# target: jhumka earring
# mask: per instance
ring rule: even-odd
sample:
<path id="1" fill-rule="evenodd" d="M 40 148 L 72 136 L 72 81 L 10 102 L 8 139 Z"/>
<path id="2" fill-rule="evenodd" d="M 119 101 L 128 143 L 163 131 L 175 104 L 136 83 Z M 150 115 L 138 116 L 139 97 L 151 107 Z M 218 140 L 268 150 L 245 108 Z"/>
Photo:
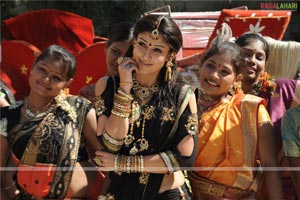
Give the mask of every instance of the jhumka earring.
<path id="1" fill-rule="evenodd" d="M 234 95 L 242 92 L 242 84 L 241 79 L 242 81 L 242 75 L 238 75 L 236 79 L 232 85 L 231 86 L 229 90 L 229 94 L 233 96 Z"/>
<path id="2" fill-rule="evenodd" d="M 175 52 L 172 52 L 170 55 L 168 60 L 166 64 L 166 70 L 165 79 L 166 81 L 170 81 L 172 77 L 172 67 L 174 66 L 173 61 L 173 60 L 175 57 Z"/>
<path id="3" fill-rule="evenodd" d="M 165 16 L 163 16 L 159 18 L 158 21 L 156 28 L 151 32 L 152 39 L 157 40 L 158 40 L 159 36 L 159 33 L 158 29 L 162 20 L 164 17 Z"/>

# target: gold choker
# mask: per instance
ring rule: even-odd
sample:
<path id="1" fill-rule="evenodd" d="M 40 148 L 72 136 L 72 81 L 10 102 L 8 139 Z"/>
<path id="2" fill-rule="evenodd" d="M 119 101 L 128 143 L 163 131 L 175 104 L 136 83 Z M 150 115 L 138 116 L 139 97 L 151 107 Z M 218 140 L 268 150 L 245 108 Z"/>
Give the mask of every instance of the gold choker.
<path id="1" fill-rule="evenodd" d="M 142 106 L 146 104 L 152 97 L 155 92 L 159 91 L 159 85 L 158 83 L 154 83 L 153 85 L 149 87 L 141 86 L 135 78 L 133 80 L 133 88 L 132 88 L 134 92 L 134 96 L 138 102 L 140 106 Z"/>

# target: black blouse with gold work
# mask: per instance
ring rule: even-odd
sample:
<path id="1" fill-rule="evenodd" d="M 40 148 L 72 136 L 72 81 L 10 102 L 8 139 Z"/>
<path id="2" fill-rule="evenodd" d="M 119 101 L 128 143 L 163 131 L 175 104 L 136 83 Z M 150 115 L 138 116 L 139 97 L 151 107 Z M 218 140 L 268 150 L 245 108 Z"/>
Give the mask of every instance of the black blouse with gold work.
<path id="1" fill-rule="evenodd" d="M 187 97 L 187 95 L 181 95 L 180 90 L 182 86 L 179 85 L 174 88 L 172 94 L 166 95 L 159 95 L 163 86 L 157 85 L 158 89 L 147 102 L 143 106 L 138 100 L 140 109 L 135 118 L 134 123 L 130 122 L 129 127 L 128 135 L 125 139 L 125 142 L 121 149 L 118 153 L 125 155 L 141 155 L 160 154 L 169 169 L 169 174 L 182 168 L 191 167 L 194 162 L 197 144 L 197 128 L 198 124 L 197 115 L 192 113 L 188 105 L 182 110 L 174 134 L 170 134 L 172 128 L 178 113 L 180 112 L 180 100 L 179 96 L 183 96 Z M 113 172 L 109 174 L 112 181 L 109 189 L 109 193 L 114 195 L 116 199 L 146 199 L 152 195 L 156 196 L 163 178 L 163 174 L 150 174 L 147 184 L 140 182 L 141 173 L 126 173 L 118 174 Z M 103 114 L 110 117 L 113 104 L 114 95 L 119 87 L 119 77 L 109 77 L 106 88 L 99 98 L 97 96 L 96 111 L 99 115 Z M 188 135 L 192 135 L 194 139 L 194 147 L 192 155 L 188 157 L 184 156 L 177 150 L 177 146 L 183 138 Z M 135 101 L 137 98 L 135 95 L 136 91 L 131 90 Z M 140 96 L 145 91 L 139 91 Z"/>

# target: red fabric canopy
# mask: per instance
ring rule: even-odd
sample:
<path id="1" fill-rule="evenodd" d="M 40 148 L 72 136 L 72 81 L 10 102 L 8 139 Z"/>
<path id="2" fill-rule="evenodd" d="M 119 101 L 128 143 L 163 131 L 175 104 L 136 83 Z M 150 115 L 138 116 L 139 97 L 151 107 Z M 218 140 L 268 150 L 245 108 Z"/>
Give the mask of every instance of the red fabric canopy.
<path id="1" fill-rule="evenodd" d="M 94 31 L 92 21 L 91 19 L 69 12 L 60 10 L 50 9 L 43 9 L 25 13 L 12 18 L 7 19 L 3 21 L 2 28 L 4 34 L 5 40 L 23 40 L 30 43 L 34 45 L 42 51 L 48 47 L 49 45 L 56 44 L 63 46 L 75 55 L 78 52 L 87 46 L 93 43 L 94 37 Z"/>
<path id="2" fill-rule="evenodd" d="M 1 62 L 0 77 L 3 82 L 7 85 L 14 95 L 16 100 L 21 100 L 29 94 L 30 87 L 29 86 L 29 77 L 32 65 L 37 56 L 41 53 L 40 50 L 33 45 L 27 42 L 19 40 L 13 40 L 5 41 L 5 40 L 1 42 L 2 51 L 1 54 L 2 58 Z"/>
<path id="3" fill-rule="evenodd" d="M 107 70 L 106 67 L 106 57 L 105 52 L 106 42 L 97 42 L 87 47 L 81 51 L 76 55 L 77 67 L 75 75 L 73 78 L 75 80 L 69 85 L 70 90 L 70 94 L 78 94 L 78 91 L 83 87 L 89 84 L 96 83 L 98 79 L 104 76 L 105 76 Z"/>
<path id="4" fill-rule="evenodd" d="M 210 37 L 207 45 L 207 49 L 209 46 L 211 41 L 217 36 L 217 32 L 221 29 L 222 23 L 227 23 L 230 27 L 232 31 L 232 36 L 237 38 L 246 33 L 253 33 L 260 34 L 263 36 L 268 36 L 274 38 L 272 39 L 281 40 L 285 32 L 289 23 L 291 16 L 291 11 L 285 10 L 239 10 L 223 9 L 216 25 L 213 32 Z"/>

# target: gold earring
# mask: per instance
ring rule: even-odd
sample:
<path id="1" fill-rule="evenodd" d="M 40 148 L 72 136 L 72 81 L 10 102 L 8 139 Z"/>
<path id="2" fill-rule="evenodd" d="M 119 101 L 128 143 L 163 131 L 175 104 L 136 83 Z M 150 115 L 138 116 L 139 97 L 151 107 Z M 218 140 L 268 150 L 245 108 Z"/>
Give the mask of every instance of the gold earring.
<path id="1" fill-rule="evenodd" d="M 63 91 L 64 94 L 68 96 L 70 93 L 69 88 L 64 88 Z"/>
<path id="2" fill-rule="evenodd" d="M 231 86 L 229 90 L 229 94 L 233 96 L 234 95 L 242 92 L 242 84 L 241 80 L 235 80 L 233 84 Z"/>
<path id="3" fill-rule="evenodd" d="M 166 81 L 170 81 L 172 77 L 172 67 L 174 66 L 173 62 L 174 56 L 175 58 L 175 53 L 173 52 L 172 51 L 171 55 L 170 55 L 168 60 L 166 64 L 166 70 L 165 79 Z"/>

